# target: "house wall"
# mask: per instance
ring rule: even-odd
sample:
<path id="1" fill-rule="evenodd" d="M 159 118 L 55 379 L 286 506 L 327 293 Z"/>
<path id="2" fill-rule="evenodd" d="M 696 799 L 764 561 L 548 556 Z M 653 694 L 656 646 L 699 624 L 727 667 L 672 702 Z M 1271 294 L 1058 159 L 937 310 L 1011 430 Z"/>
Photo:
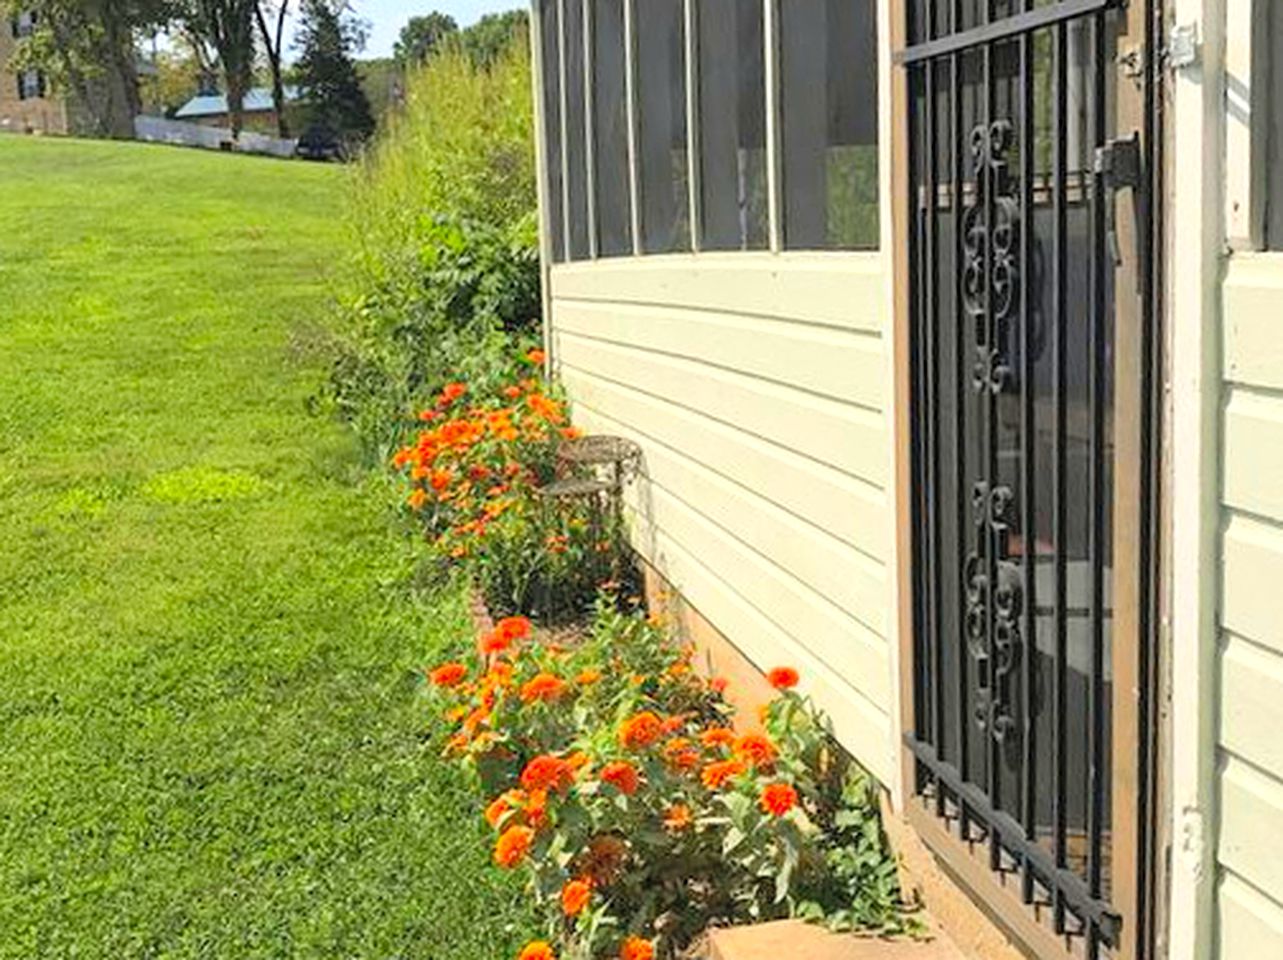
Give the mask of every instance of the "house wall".
<path id="1" fill-rule="evenodd" d="M 9 61 L 13 54 L 15 45 L 10 29 L 8 17 L 0 18 L 0 132 L 32 132 L 62 134 L 68 133 L 68 120 L 66 107 L 61 99 L 49 96 L 24 99 L 19 98 L 16 76 L 9 70 Z"/>
<path id="2" fill-rule="evenodd" d="M 1216 903 L 1216 946 L 1224 960 L 1272 960 L 1283 955 L 1283 592 L 1283 378 L 1283 254 L 1236 254 L 1230 259 L 1223 294 L 1223 345 L 1224 391 L 1221 427 L 1222 461 L 1221 593 L 1219 606 Z"/>
<path id="3" fill-rule="evenodd" d="M 841 741 L 877 776 L 890 783 L 893 755 L 888 566 L 893 511 L 889 502 L 890 441 L 885 412 L 889 395 L 884 257 L 876 253 L 806 254 L 739 253 L 663 256 L 554 265 L 550 270 L 550 339 L 556 366 L 572 397 L 576 422 L 592 431 L 628 436 L 644 450 L 643 478 L 629 492 L 637 548 L 695 609 L 762 669 L 787 662 L 800 668 L 809 691 L 831 715 Z"/>

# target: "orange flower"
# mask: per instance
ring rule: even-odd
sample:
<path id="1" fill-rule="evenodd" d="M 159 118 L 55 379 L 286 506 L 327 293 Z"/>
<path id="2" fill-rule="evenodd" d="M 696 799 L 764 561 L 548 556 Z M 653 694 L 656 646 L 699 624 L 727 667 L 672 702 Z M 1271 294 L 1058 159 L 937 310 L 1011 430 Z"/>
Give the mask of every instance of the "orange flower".
<path id="1" fill-rule="evenodd" d="M 566 684 L 562 679 L 551 673 L 541 672 L 522 685 L 520 693 L 521 699 L 528 703 L 540 700 L 546 703 L 554 701 L 560 697 L 565 690 Z"/>
<path id="2" fill-rule="evenodd" d="M 671 832 L 680 832 L 690 827 L 693 822 L 693 815 L 688 805 L 678 803 L 671 806 L 665 811 L 664 820 L 664 827 Z"/>
<path id="3" fill-rule="evenodd" d="M 447 405 L 462 396 L 467 390 L 466 384 L 456 382 L 445 384 L 438 398 L 439 405 Z"/>
<path id="4" fill-rule="evenodd" d="M 523 616 L 510 616 L 498 621 L 495 628 L 495 633 L 509 641 L 524 639 L 530 636 L 532 629 L 531 621 Z"/>
<path id="5" fill-rule="evenodd" d="M 453 687 L 459 684 L 467 674 L 467 669 L 463 664 L 455 662 L 448 662 L 430 670 L 429 679 L 434 685 L 442 687 Z"/>
<path id="6" fill-rule="evenodd" d="M 600 779 L 605 783 L 612 784 L 623 794 L 632 796 L 636 791 L 639 784 L 639 778 L 637 770 L 629 763 L 625 761 L 616 761 L 607 764 L 601 769 Z"/>
<path id="7" fill-rule="evenodd" d="M 546 354 L 542 349 L 536 348 L 532 348 L 526 355 L 526 360 L 530 363 L 536 365 L 540 365 L 544 363 L 546 359 Z"/>
<path id="8" fill-rule="evenodd" d="M 500 634 L 498 629 L 482 635 L 478 642 L 478 649 L 483 655 L 496 654 L 506 651 L 511 645 L 511 639 Z"/>
<path id="9" fill-rule="evenodd" d="M 786 690 L 795 687 L 799 681 L 799 675 L 797 670 L 791 667 L 782 666 L 773 668 L 768 672 L 767 677 L 772 686 L 779 690 Z"/>
<path id="10" fill-rule="evenodd" d="M 545 941 L 535 941 L 526 945 L 519 954 L 518 960 L 556 960 L 556 956 L 550 944 Z"/>
<path id="11" fill-rule="evenodd" d="M 630 717 L 621 724 L 619 735 L 620 742 L 625 749 L 636 750 L 644 748 L 654 743 L 662 733 L 662 724 L 658 717 L 652 712 L 646 711 Z"/>
<path id="12" fill-rule="evenodd" d="M 685 717 L 679 715 L 677 716 L 671 716 L 664 719 L 661 724 L 661 729 L 664 734 L 671 734 L 676 732 L 684 726 L 686 721 Z"/>
<path id="13" fill-rule="evenodd" d="M 526 858 L 533 843 L 534 837 L 534 831 L 528 827 L 522 826 L 511 826 L 501 834 L 495 846 L 493 855 L 494 861 L 498 866 L 508 869 L 514 868 Z"/>
<path id="14" fill-rule="evenodd" d="M 514 385 L 510 385 L 503 389 L 504 396 L 510 399 L 516 399 L 520 397 L 522 392 L 520 387 Z"/>
<path id="15" fill-rule="evenodd" d="M 563 913 L 570 918 L 576 916 L 584 910 L 588 904 L 591 897 L 592 887 L 589 881 L 581 879 L 568 881 L 563 887 L 561 893 L 561 898 Z"/>
<path id="16" fill-rule="evenodd" d="M 500 686 L 506 686 L 511 683 L 513 671 L 513 666 L 509 663 L 501 661 L 497 661 L 490 668 L 485 678 L 493 684 Z"/>
<path id="17" fill-rule="evenodd" d="M 561 428 L 560 433 L 563 438 L 567 440 L 577 440 L 583 436 L 583 431 L 575 426 L 570 426 L 568 427 Z"/>
<path id="18" fill-rule="evenodd" d="M 484 812 L 484 818 L 492 828 L 497 828 L 502 817 L 512 809 L 512 800 L 516 799 L 517 791 L 509 791 L 495 798 L 486 808 Z"/>
<path id="19" fill-rule="evenodd" d="M 714 677 L 709 682 L 709 688 L 714 692 L 720 695 L 725 694 L 730 682 L 724 677 Z"/>
<path id="20" fill-rule="evenodd" d="M 520 776 L 521 785 L 528 790 L 566 789 L 573 783 L 574 775 L 570 765 L 563 759 L 547 754 L 534 757 L 529 761 Z"/>
<path id="21" fill-rule="evenodd" d="M 701 778 L 705 786 L 711 790 L 719 790 L 731 779 L 746 772 L 747 768 L 745 764 L 736 759 L 714 762 L 705 766 Z"/>
<path id="22" fill-rule="evenodd" d="M 714 727 L 703 732 L 700 739 L 705 748 L 711 749 L 719 747 L 729 747 L 735 742 L 735 736 L 732 730 L 722 727 Z"/>
<path id="23" fill-rule="evenodd" d="M 536 789 L 531 791 L 524 805 L 524 810 L 528 824 L 533 828 L 539 829 L 546 823 L 547 807 L 547 791 L 543 789 Z"/>
<path id="24" fill-rule="evenodd" d="M 635 936 L 631 936 L 623 942 L 619 956 L 620 960 L 654 960 L 655 953 L 653 944 L 649 941 Z"/>
<path id="25" fill-rule="evenodd" d="M 421 488 L 416 487 L 408 496 L 407 502 L 412 509 L 416 510 L 420 510 L 427 501 L 427 493 Z"/>
<path id="26" fill-rule="evenodd" d="M 760 796 L 759 805 L 764 812 L 777 817 L 782 816 L 798 804 L 798 795 L 793 786 L 785 783 L 772 783 L 765 786 Z"/>
<path id="27" fill-rule="evenodd" d="M 581 685 L 589 685 L 594 684 L 601 680 L 602 676 L 601 672 L 595 669 L 588 668 L 580 672 L 576 678 L 576 682 Z"/>
<path id="28" fill-rule="evenodd" d="M 756 767 L 764 767 L 772 765 L 779 754 L 776 747 L 767 736 L 757 733 L 750 733 L 741 737 L 735 742 L 734 749 L 735 755 L 742 760 Z"/>
<path id="29" fill-rule="evenodd" d="M 699 765 L 700 755 L 689 739 L 682 737 L 677 737 L 665 744 L 662 751 L 666 763 L 672 768 L 679 771 L 690 770 Z"/>

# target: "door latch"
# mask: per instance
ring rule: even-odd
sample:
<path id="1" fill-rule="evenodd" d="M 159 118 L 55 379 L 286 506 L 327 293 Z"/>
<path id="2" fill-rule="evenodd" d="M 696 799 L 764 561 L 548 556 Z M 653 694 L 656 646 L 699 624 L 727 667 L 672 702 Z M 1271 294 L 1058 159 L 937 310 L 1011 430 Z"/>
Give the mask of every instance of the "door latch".
<path id="1" fill-rule="evenodd" d="M 1130 189 L 1134 192 L 1140 190 L 1143 185 L 1142 154 L 1139 133 L 1133 132 L 1130 137 L 1112 140 L 1095 150 L 1093 170 L 1099 177 L 1104 192 L 1106 227 L 1106 242 L 1115 267 L 1122 265 L 1116 222 L 1116 195 L 1119 190 Z"/>

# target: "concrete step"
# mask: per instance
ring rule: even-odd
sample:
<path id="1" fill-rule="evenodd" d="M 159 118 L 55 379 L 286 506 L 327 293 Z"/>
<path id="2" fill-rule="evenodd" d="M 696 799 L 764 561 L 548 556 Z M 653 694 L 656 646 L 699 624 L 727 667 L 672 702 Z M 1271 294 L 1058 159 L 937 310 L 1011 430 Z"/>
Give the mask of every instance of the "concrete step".
<path id="1" fill-rule="evenodd" d="M 720 929 L 711 933 L 709 940 L 709 960 L 962 960 L 963 956 L 947 938 L 937 933 L 929 940 L 887 939 L 849 934 L 834 934 L 821 927 L 799 921 L 785 920 L 750 926 Z"/>

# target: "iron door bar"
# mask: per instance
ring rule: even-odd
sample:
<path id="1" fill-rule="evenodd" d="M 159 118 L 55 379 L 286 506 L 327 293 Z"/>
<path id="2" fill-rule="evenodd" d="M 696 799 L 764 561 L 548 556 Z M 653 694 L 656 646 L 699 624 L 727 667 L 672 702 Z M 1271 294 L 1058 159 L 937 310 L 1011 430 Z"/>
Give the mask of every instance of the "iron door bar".
<path id="1" fill-rule="evenodd" d="M 1124 5 L 1125 0 L 1064 0 L 1058 3 L 998 19 L 945 37 L 929 40 L 894 53 L 893 59 L 897 64 L 908 65 L 944 56 L 971 48 L 1028 34 L 1041 29 Z"/>

